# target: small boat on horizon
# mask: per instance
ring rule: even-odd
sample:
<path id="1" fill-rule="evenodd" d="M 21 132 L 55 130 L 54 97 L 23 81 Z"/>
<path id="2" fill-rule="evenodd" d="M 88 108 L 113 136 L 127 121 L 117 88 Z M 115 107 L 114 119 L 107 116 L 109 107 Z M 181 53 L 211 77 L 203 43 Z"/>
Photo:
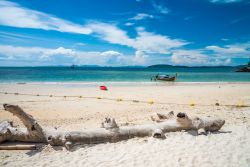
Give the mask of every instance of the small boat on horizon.
<path id="1" fill-rule="evenodd" d="M 75 69 L 76 65 L 75 66 L 74 64 L 70 66 L 71 69 Z"/>
<path id="2" fill-rule="evenodd" d="M 156 80 L 163 81 L 175 81 L 177 78 L 177 72 L 176 75 L 172 76 L 168 75 L 161 75 L 157 74 L 157 75 L 151 78 L 151 80 L 158 81 Z"/>

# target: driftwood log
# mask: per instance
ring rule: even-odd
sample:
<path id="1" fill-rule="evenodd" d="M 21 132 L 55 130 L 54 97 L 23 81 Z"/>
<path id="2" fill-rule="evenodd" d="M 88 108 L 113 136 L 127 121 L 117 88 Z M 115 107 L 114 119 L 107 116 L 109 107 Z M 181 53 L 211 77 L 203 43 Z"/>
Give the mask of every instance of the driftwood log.
<path id="1" fill-rule="evenodd" d="M 196 130 L 197 132 L 201 130 L 205 132 L 212 131 L 217 131 L 224 125 L 225 121 L 221 119 L 217 118 L 209 118 L 211 117 L 203 118 L 196 117 L 194 118 L 190 118 L 184 113 L 179 113 L 175 117 L 173 111 L 166 115 L 162 114 L 156 114 L 157 119 L 151 117 L 154 122 L 151 124 L 139 125 L 127 126 L 123 126 L 119 127 L 115 121 L 115 119 L 106 118 L 102 124 L 102 128 L 90 130 L 74 131 L 67 132 L 44 128 L 30 115 L 23 111 L 19 106 L 15 105 L 4 104 L 3 106 L 5 110 L 11 113 L 16 116 L 21 120 L 25 127 L 26 128 L 15 128 L 11 122 L 6 121 L 0 122 L 0 143 L 7 141 L 14 141 L 43 143 L 47 143 L 54 146 L 64 146 L 68 149 L 72 148 L 73 145 L 78 144 L 94 144 L 108 142 L 115 142 L 132 138 L 136 137 L 140 137 L 151 136 L 158 138 L 163 138 L 166 132 L 171 132 L 185 130 Z"/>
<path id="2" fill-rule="evenodd" d="M 10 144 L 2 145 L 0 145 L 0 150 L 36 150 L 37 148 L 35 144 L 12 144 L 12 142 L 10 146 Z"/>

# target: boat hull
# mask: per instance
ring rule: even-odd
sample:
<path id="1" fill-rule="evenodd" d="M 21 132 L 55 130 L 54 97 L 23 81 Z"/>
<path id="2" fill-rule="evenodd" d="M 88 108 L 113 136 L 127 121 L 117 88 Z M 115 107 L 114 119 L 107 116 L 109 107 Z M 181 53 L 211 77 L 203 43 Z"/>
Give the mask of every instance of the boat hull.
<path id="1" fill-rule="evenodd" d="M 175 81 L 176 79 L 175 75 L 174 77 L 164 78 L 156 78 L 156 80 L 163 81 Z"/>

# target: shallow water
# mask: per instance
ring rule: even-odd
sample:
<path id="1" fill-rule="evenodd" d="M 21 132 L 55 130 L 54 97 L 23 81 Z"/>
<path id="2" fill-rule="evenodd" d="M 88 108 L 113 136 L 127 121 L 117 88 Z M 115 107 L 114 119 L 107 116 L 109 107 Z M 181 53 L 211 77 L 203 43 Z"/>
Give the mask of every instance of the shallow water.
<path id="1" fill-rule="evenodd" d="M 71 69 L 68 67 L 0 67 L 0 82 L 5 83 L 32 82 L 151 82 L 150 78 L 157 74 L 166 74 L 173 75 L 178 74 L 177 82 L 250 82 L 250 73 L 239 73 L 235 72 L 236 68 L 232 67 L 216 67 L 212 68 L 200 67 L 195 68 L 177 67 L 173 67 L 166 69 L 156 69 L 142 68 L 101 67 L 78 67 L 75 69 Z"/>

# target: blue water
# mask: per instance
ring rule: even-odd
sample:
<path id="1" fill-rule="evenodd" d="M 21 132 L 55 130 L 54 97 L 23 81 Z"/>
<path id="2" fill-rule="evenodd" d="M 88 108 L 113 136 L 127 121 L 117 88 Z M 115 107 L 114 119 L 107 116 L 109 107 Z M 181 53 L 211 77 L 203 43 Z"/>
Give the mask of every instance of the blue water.
<path id="1" fill-rule="evenodd" d="M 72 70 L 68 67 L 0 67 L 0 83 L 4 83 L 33 82 L 149 82 L 151 77 L 157 74 L 168 74 L 173 75 L 178 72 L 177 82 L 250 82 L 250 73 L 241 73 L 233 72 L 237 69 L 233 67 L 219 67 L 213 68 L 199 67 L 195 68 L 177 67 L 162 69 L 136 68 L 107 67 L 78 67 Z"/>

